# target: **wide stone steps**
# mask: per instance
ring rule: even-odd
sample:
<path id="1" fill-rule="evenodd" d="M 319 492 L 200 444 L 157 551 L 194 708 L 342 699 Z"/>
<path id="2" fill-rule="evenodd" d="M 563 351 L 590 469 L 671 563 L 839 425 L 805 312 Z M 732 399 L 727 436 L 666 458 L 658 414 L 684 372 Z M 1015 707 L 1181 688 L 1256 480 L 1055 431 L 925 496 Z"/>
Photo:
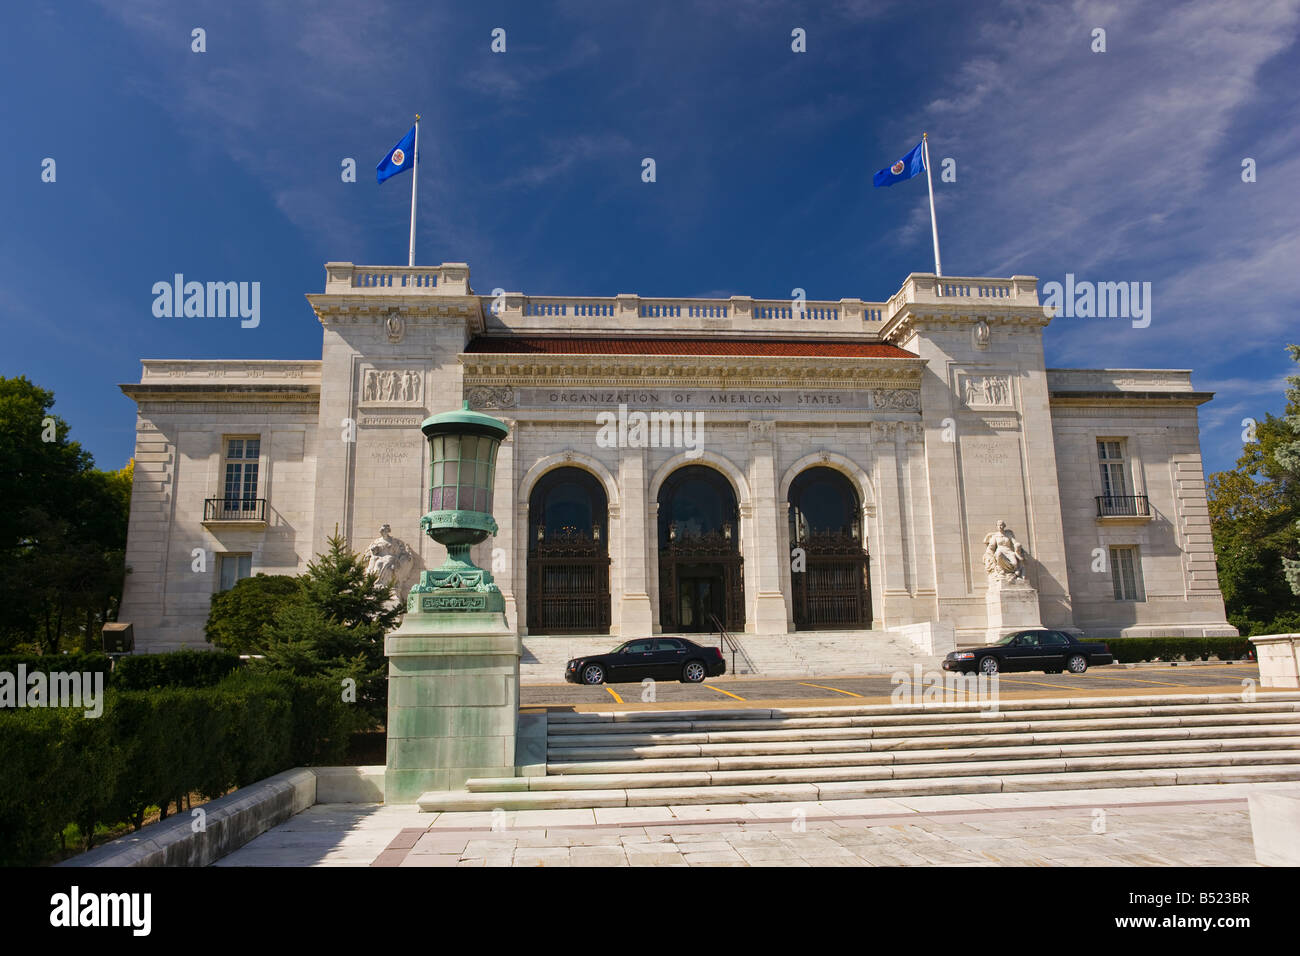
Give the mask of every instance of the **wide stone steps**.
<path id="1" fill-rule="evenodd" d="M 465 788 L 470 792 L 541 791 L 738 786 L 910 779 L 968 776 L 988 776 L 1083 771 L 1170 769 L 1297 764 L 1300 754 L 1294 747 L 1283 750 L 1252 750 L 1173 754 L 1151 753 L 1082 757 L 1026 758 L 999 760 L 961 760 L 938 763 L 894 763 L 892 754 L 876 755 L 888 759 L 867 765 L 827 766 L 787 769 L 720 770 L 707 772 L 646 772 L 574 774 L 547 776 L 471 779 Z"/>
<path id="2" fill-rule="evenodd" d="M 980 777 L 835 782 L 808 784 L 556 791 L 480 792 L 455 791 L 426 793 L 417 801 L 421 810 L 441 812 L 507 810 L 742 804 L 760 802 L 813 802 L 884 797 L 1063 790 L 1290 781 L 1300 781 L 1300 759 L 1294 764 L 1265 766 L 1038 773 Z"/>
<path id="3" fill-rule="evenodd" d="M 1106 743 L 1082 743 L 1059 745 L 998 746 L 991 740 L 984 746 L 972 746 L 963 738 L 951 738 L 967 745 L 945 749 L 864 751 L 677 758 L 651 757 L 639 760 L 601 760 L 584 763 L 547 763 L 547 775 L 611 775 L 637 773 L 666 773 L 731 771 L 938 763 L 983 760 L 987 761 L 1090 757 L 1150 754 L 1209 754 L 1233 752 L 1300 751 L 1300 736 L 1234 737 L 1216 739 L 1139 741 Z"/>
<path id="4" fill-rule="evenodd" d="M 552 747 L 548 749 L 548 767 L 587 760 L 599 763 L 614 761 L 702 757 L 808 755 L 943 748 L 971 748 L 1004 746 L 1011 738 L 1005 734 L 943 735 L 908 737 L 860 737 L 836 740 L 795 741 L 732 744 L 728 743 L 678 745 L 674 744 L 572 748 Z M 1300 736 L 1300 721 L 1291 720 L 1275 724 L 1142 729 L 1094 730 L 1068 732 L 1016 733 L 1014 725 L 1004 728 L 1014 734 L 1015 743 L 1023 746 L 1104 742 L 1123 743 L 1133 741 L 1163 744 L 1189 740 L 1211 741 L 1216 738 L 1259 738 Z"/>
<path id="5" fill-rule="evenodd" d="M 586 714 L 550 713 L 547 724 L 547 762 L 545 775 L 470 779 L 463 791 L 425 793 L 418 802 L 422 810 L 455 810 L 656 806 L 828 800 L 888 796 L 1300 780 L 1300 693 L 1279 693 L 1244 701 L 1234 694 L 1006 701 L 996 713 L 984 714 L 979 704 L 857 705 L 752 710 L 638 711 Z"/>
<path id="6" fill-rule="evenodd" d="M 922 725 L 876 728 L 858 726 L 805 729 L 661 733 L 638 733 L 598 734 L 548 737 L 548 758 L 557 748 L 568 752 L 585 747 L 596 747 L 667 744 L 686 745 L 693 744 L 799 742 L 866 740 L 910 736 L 934 736 L 954 734 L 1029 734 L 1075 730 L 1135 730 L 1181 728 L 1249 726 L 1262 722 L 1252 715 L 1112 718 L 1096 721 L 1080 719 L 1045 722 L 1025 721 L 980 724 Z M 1263 722 L 1300 726 L 1300 715 L 1263 715 Z"/>

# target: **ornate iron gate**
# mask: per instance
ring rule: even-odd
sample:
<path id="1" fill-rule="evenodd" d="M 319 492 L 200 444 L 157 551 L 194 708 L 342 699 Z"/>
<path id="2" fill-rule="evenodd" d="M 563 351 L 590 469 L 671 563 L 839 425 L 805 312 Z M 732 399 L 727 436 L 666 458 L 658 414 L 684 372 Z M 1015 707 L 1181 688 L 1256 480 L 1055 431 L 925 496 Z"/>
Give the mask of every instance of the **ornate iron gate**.
<path id="1" fill-rule="evenodd" d="M 732 541 L 723 534 L 715 533 L 674 538 L 659 553 L 660 602 L 660 625 L 664 632 L 681 631 L 683 627 L 679 612 L 679 597 L 684 572 L 697 571 L 694 577 L 709 577 L 697 572 L 703 566 L 717 568 L 715 576 L 722 589 L 722 623 L 730 631 L 744 630 L 745 606 L 743 575 L 743 559 Z M 692 622 L 690 627 L 706 631 L 711 630 L 706 617 L 701 621 Z"/>
<path id="2" fill-rule="evenodd" d="M 611 619 L 609 580 L 610 560 L 603 544 L 582 531 L 567 531 L 534 544 L 528 558 L 527 625 L 530 634 L 608 633 Z"/>
<path id="3" fill-rule="evenodd" d="M 821 532 L 808 535 L 797 545 L 804 550 L 805 571 L 792 573 L 795 624 L 797 629 L 852 627 L 870 627 L 872 620 L 870 597 L 869 556 L 857 538 L 846 534 Z"/>

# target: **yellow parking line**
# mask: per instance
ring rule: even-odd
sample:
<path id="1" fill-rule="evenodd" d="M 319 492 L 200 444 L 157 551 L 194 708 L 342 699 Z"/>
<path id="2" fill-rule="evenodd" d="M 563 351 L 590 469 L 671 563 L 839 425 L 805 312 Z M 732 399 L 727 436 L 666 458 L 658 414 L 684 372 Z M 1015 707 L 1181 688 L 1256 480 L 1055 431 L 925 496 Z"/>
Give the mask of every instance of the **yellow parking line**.
<path id="1" fill-rule="evenodd" d="M 704 684 L 701 685 L 720 693 L 741 701 L 747 700 L 745 698 L 735 694 L 712 685 Z"/>
<path id="2" fill-rule="evenodd" d="M 607 685 L 604 685 L 607 692 L 614 698 L 617 703 L 624 703 L 623 699 L 612 688 Z"/>
<path id="3" fill-rule="evenodd" d="M 800 686 L 806 686 L 833 691 L 839 693 L 858 698 L 864 697 L 863 695 L 847 691 L 832 687 L 804 682 L 800 682 Z"/>
<path id="4" fill-rule="evenodd" d="M 1071 690 L 1078 690 L 1079 686 L 1064 685 L 1010 678 L 1000 671 L 998 675 L 1000 682 L 1007 682 L 1019 684 L 1030 684 L 1038 686 Z"/>
<path id="5" fill-rule="evenodd" d="M 1090 674 L 1088 678 L 1093 679 L 1128 681 L 1165 686 L 1176 687 L 1197 686 L 1191 685 L 1160 681 L 1146 680 L 1128 677 L 1120 677 L 1112 675 Z"/>

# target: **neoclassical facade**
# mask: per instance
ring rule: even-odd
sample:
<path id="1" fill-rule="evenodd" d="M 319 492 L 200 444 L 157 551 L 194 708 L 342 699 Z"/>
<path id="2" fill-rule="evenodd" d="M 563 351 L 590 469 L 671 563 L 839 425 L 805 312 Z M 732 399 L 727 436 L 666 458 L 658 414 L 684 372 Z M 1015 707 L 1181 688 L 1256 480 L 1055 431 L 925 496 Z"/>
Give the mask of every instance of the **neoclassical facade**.
<path id="1" fill-rule="evenodd" d="M 144 360 L 141 382 L 121 386 L 139 407 L 123 620 L 133 623 L 140 651 L 201 645 L 211 596 L 249 574 L 299 574 L 336 529 L 402 589 L 443 559 L 442 548 L 418 532 L 432 477 L 445 496 L 454 493 L 456 476 L 432 475 L 420 421 L 464 401 L 505 421 L 511 432 L 498 451 L 493 509 L 500 531 L 475 552 L 502 588 L 510 624 L 526 635 L 716 632 L 719 626 L 739 635 L 938 627 L 962 642 L 984 641 L 1018 622 L 1077 628 L 1094 637 L 1231 634 L 1215 574 L 1196 412 L 1213 395 L 1193 390 L 1188 370 L 1046 369 L 1042 337 L 1052 313 L 1039 304 L 1036 278 L 948 278 L 913 273 L 887 302 L 785 300 L 475 295 L 466 264 L 407 268 L 328 263 L 325 292 L 306 296 L 324 331 L 320 361 Z"/>

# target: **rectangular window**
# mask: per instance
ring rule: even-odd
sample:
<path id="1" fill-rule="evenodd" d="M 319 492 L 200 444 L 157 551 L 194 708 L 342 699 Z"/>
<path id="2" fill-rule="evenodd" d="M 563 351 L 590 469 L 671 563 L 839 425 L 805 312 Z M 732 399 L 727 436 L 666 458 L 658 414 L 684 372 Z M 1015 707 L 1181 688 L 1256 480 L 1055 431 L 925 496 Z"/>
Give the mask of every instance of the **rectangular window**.
<path id="1" fill-rule="evenodd" d="M 223 516 L 234 517 L 246 512 L 255 512 L 258 495 L 258 478 L 260 447 L 260 437 L 225 438 L 225 454 L 223 464 Z"/>
<path id="2" fill-rule="evenodd" d="M 1118 601 L 1142 601 L 1142 582 L 1140 561 L 1137 548 L 1129 546 L 1110 548 L 1111 568 L 1114 599 Z"/>
<path id="3" fill-rule="evenodd" d="M 1099 440 L 1097 446 L 1103 496 L 1110 498 L 1126 497 L 1130 494 L 1127 478 L 1127 464 L 1125 444 L 1122 440 Z"/>
<path id="4" fill-rule="evenodd" d="M 219 591 L 231 590 L 237 581 L 251 576 L 251 554 L 236 554 L 226 553 L 218 555 L 218 561 Z"/>

